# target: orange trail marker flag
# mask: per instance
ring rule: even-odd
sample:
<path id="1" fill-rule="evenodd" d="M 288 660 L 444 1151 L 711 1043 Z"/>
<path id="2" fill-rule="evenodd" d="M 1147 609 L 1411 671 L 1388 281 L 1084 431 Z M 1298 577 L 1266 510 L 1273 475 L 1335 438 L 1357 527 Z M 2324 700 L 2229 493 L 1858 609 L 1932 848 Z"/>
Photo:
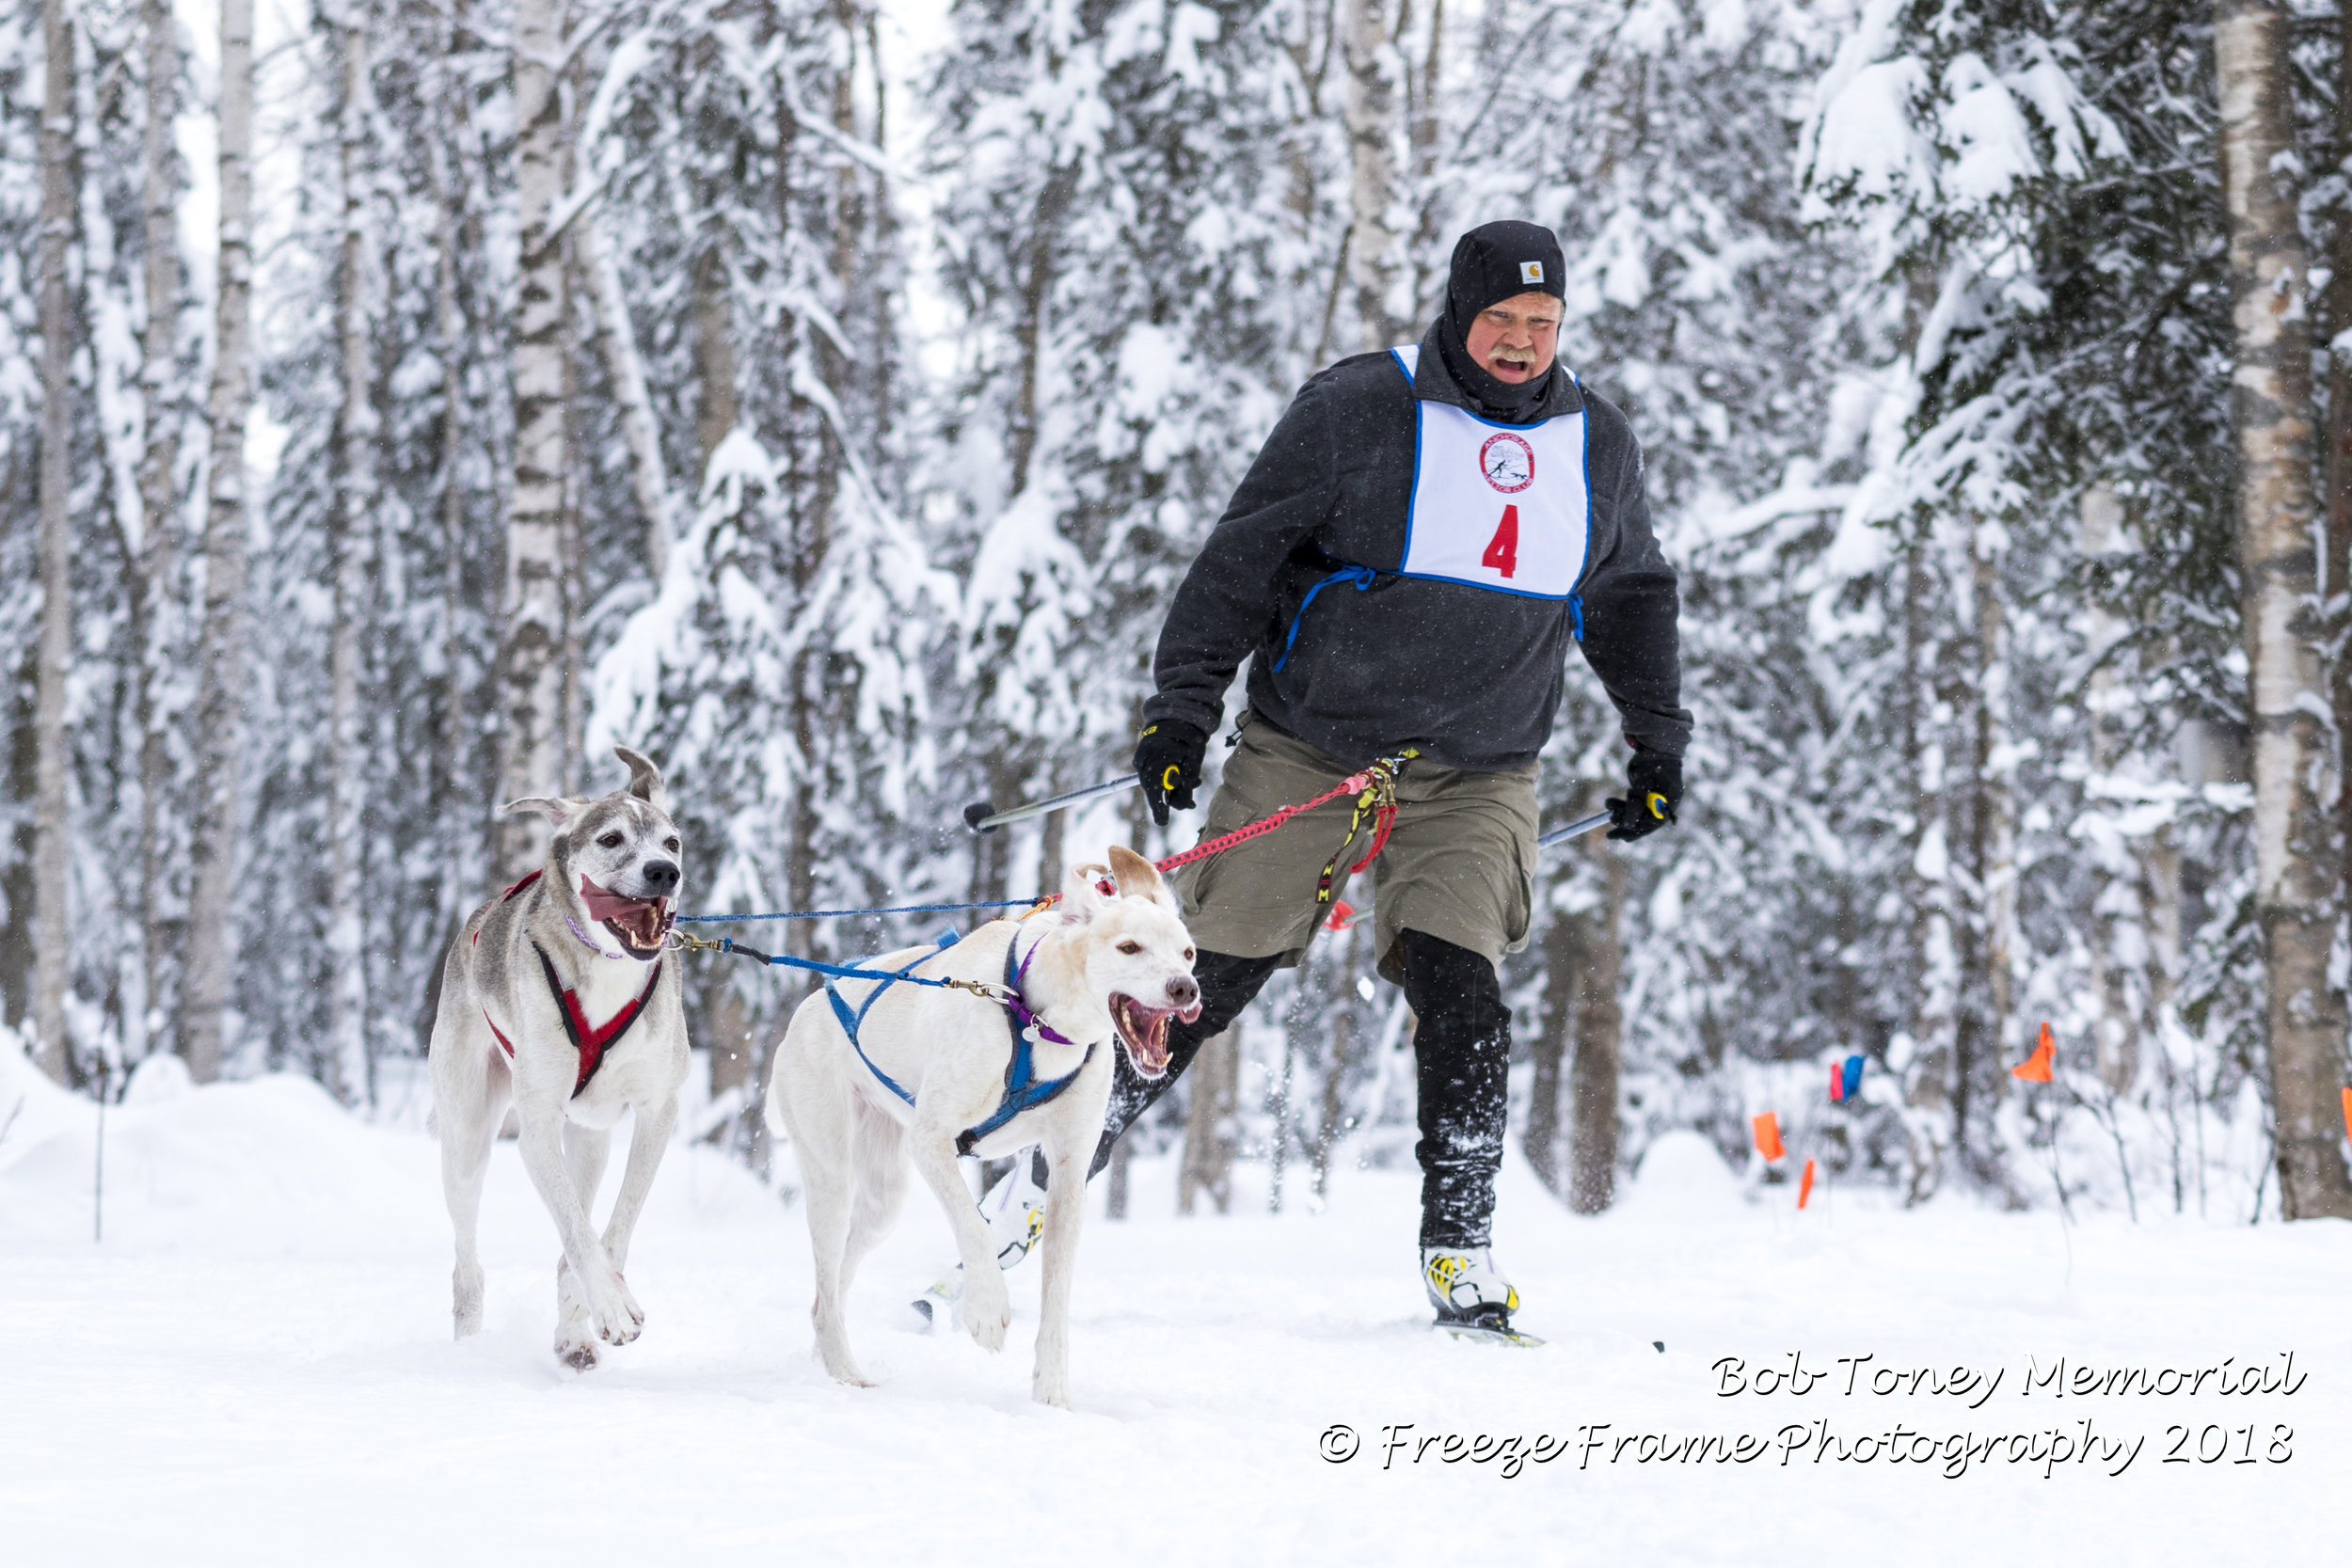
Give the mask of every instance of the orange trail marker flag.
<path id="1" fill-rule="evenodd" d="M 2343 1108 L 2348 1137 L 2352 1137 L 2352 1087 L 2344 1087 L 2342 1092 Z"/>
<path id="2" fill-rule="evenodd" d="M 2024 1081 L 2045 1083 L 2052 1082 L 2055 1047 L 2049 1025 L 2045 1022 L 2041 1025 L 2039 1042 L 2032 1055 L 2026 1061 L 2011 1069 L 2012 1076 Z"/>
<path id="3" fill-rule="evenodd" d="M 1804 1164 L 1802 1174 L 1798 1205 L 1799 1210 L 1805 1208 L 1815 1180 L 1816 1169 L 1815 1161 L 1809 1157 Z"/>
<path id="4" fill-rule="evenodd" d="M 1768 1162 L 1775 1162 L 1783 1158 L 1786 1153 L 1777 1121 L 1776 1112 L 1767 1112 L 1753 1117 L 1754 1137 L 1756 1148 Z"/>

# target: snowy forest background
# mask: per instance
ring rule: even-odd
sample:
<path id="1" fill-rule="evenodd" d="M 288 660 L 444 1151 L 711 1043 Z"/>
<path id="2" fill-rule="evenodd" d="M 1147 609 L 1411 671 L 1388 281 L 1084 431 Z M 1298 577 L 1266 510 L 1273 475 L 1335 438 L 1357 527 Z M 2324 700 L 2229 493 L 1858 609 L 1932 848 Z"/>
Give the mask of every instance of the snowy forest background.
<path id="1" fill-rule="evenodd" d="M 95 1095 L 152 1053 L 178 1052 L 200 1079 L 293 1069 L 367 1107 L 413 1084 L 432 960 L 469 908 L 533 863 L 532 830 L 491 816 L 518 782 L 612 788 L 616 739 L 663 763 L 689 832 L 689 910 L 739 911 L 1031 895 L 1115 838 L 1157 855 L 1192 842 L 1198 816 L 1155 831 L 1132 799 L 976 840 L 960 806 L 1038 798 L 1123 768 L 1166 598 L 1294 388 L 1334 357 L 1419 337 L 1460 230 L 1502 215 L 1553 225 L 1572 260 L 1563 356 L 1633 419 L 1669 556 L 1683 572 L 1686 698 L 1699 720 L 1681 827 L 1631 848 L 1585 839 L 1539 867 L 1539 926 L 1505 974 L 1518 1008 L 1515 1135 L 1563 1198 L 1592 1212 L 1660 1132 L 1692 1126 L 1740 1160 L 1752 1114 L 1776 1108 L 1795 1156 L 1898 1192 L 2259 1219 L 2313 1213 L 2351 1213 L 2333 1088 L 2346 1074 L 2339 771 L 2352 367 L 2328 345 L 2352 324 L 2352 24 L 2336 7 L 2127 0 L 19 0 L 0 23 L 0 1002 L 14 1048 Z M 1356 932 L 1326 935 L 1128 1143 L 1184 1150 L 1184 1202 L 1225 1207 L 1235 1158 L 1270 1163 L 1273 1202 L 1311 1201 L 1331 1159 L 1410 1162 L 1409 1018 Z M 799 986 L 711 958 L 685 965 L 709 1103 L 694 1129 L 770 1168 L 748 1096 Z M 1544 770 L 1548 824 L 1622 786 L 1622 743 L 1581 671 Z M 2302 571 L 2251 559 L 2245 454 L 2301 410 L 2301 490 L 2270 507 Z M 2273 225 L 2226 177 L 2228 71 L 2276 88 Z M 841 959 L 930 930 L 931 921 L 786 925 L 790 951 Z M 2012 1080 L 2045 1020 L 2059 1045 L 2055 1084 Z M 1852 1052 L 1870 1060 L 1858 1100 L 1828 1103 L 1827 1068 Z M 2282 301 L 2265 349 L 2232 311 L 2245 298 Z M 2228 393 L 2270 367 L 2285 400 Z"/>

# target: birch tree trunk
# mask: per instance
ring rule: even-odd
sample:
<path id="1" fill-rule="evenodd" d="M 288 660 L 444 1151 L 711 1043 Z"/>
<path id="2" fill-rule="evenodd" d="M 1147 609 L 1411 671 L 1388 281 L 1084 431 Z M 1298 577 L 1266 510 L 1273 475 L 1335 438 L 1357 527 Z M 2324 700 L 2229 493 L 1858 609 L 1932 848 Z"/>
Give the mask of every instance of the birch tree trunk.
<path id="1" fill-rule="evenodd" d="M 1359 1052 L 1359 997 L 1355 986 L 1363 969 L 1367 938 L 1362 921 L 1352 925 L 1343 939 L 1333 940 L 1326 961 L 1337 970 L 1329 981 L 1333 1001 L 1327 1008 L 1330 1046 L 1312 1149 L 1311 1196 L 1318 1205 L 1327 1196 L 1327 1180 L 1332 1152 L 1353 1126 L 1345 1115 L 1349 1071 Z"/>
<path id="2" fill-rule="evenodd" d="M 1977 625 L 1975 808 L 1984 1005 L 1987 1016 L 1981 1045 L 1992 1060 L 1981 1065 L 1999 1082 L 2014 1010 L 2018 923 L 2014 748 L 2010 736 L 2009 639 L 2000 563 L 2006 542 L 1998 525 L 1972 518 L 1968 524 Z"/>
<path id="3" fill-rule="evenodd" d="M 1392 345 L 1398 329 L 1389 312 L 1389 299 L 1395 274 L 1395 240 L 1390 213 L 1395 187 L 1393 138 L 1396 112 L 1389 19 L 1384 0 L 1344 0 L 1343 54 L 1346 68 L 1345 116 L 1351 166 L 1348 263 L 1359 325 L 1360 352 L 1375 352 Z"/>
<path id="4" fill-rule="evenodd" d="M 2117 885 L 2123 879 L 2117 866 L 2099 868 L 2086 937 L 2090 954 L 2095 1061 L 2102 1080 L 2113 1092 L 2126 1090 L 2137 1076 L 2140 1036 L 2132 1018 L 2122 945 L 2136 945 L 2153 992 L 2161 960 L 2148 942 L 2118 943 L 2127 933 L 2120 925 L 2117 902 L 2138 890 Z M 2093 664 L 2084 703 L 2090 729 L 2090 757 L 2094 773 L 2105 775 L 2116 766 L 2120 748 L 2108 709 L 2118 682 L 2105 657 L 2122 639 L 2127 628 L 2094 602 L 2085 616 L 2085 640 Z M 2079 505 L 2078 548 L 2087 561 L 2111 554 L 2121 541 L 2121 502 L 2112 487 L 2103 483 L 2087 490 Z"/>
<path id="5" fill-rule="evenodd" d="M 739 421 L 739 406 L 729 272 L 722 245 L 716 238 L 695 261 L 693 275 L 694 351 L 698 398 L 695 424 L 700 467 L 693 481 L 698 491 L 707 478 L 709 461 L 716 449 Z"/>
<path id="6" fill-rule="evenodd" d="M 1934 988 L 1950 1043 L 1948 1074 L 1953 1155 L 1963 1173 L 1996 1180 L 2000 1170 L 1992 1161 L 1989 1128 L 2001 1088 L 1979 1092 L 1991 1070 L 1986 1030 L 1994 1011 L 1984 993 L 1988 930 L 1984 916 L 1987 813 L 1982 810 L 1980 736 L 1972 732 L 1979 708 L 1981 663 L 1973 613 L 1956 615 L 1955 636 L 1947 641 L 1931 623 L 1919 646 L 1931 661 L 1921 672 L 1935 698 L 1931 712 L 1931 757 L 1937 776 L 1935 875 L 1928 879 L 1933 924 L 1940 927 L 1940 966 L 1931 968 L 1923 983 Z M 1929 584 L 1948 595 L 1947 605 L 1968 606 L 1974 603 L 1973 545 L 1953 550 L 1952 530 L 1969 525 L 1945 515 L 1934 518 L 1920 546 L 1939 564 Z M 1930 598 L 1929 614 L 1937 613 L 1936 600 Z"/>
<path id="7" fill-rule="evenodd" d="M 1198 1196 L 1205 1194 L 1218 1213 L 1228 1212 L 1231 1201 L 1231 1166 L 1233 1154 L 1232 1122 L 1238 1085 L 1238 1041 L 1231 1029 L 1203 1041 L 1187 1076 L 1192 1099 L 1187 1110 L 1185 1142 L 1180 1168 L 1178 1212 L 1185 1216 L 1195 1212 Z"/>
<path id="8" fill-rule="evenodd" d="M 599 348 L 620 405 L 621 421 L 629 454 L 631 486 L 644 527 L 644 562 L 648 579 L 658 586 L 664 575 L 673 527 L 669 484 L 660 446 L 659 426 L 652 406 L 617 265 L 609 238 L 593 212 L 581 217 L 583 260 L 596 314 Z"/>
<path id="9" fill-rule="evenodd" d="M 2309 279 L 2298 219 L 2287 13 L 2266 0 L 2217 0 L 2216 33 L 2222 183 L 2228 215 L 2236 346 L 2232 404 L 2240 464 L 2238 548 L 2249 656 L 2257 859 L 2256 906 L 2265 940 L 2268 1068 L 2283 1216 L 2352 1216 L 2352 1186 L 2338 1148 L 2337 1090 L 2343 1067 L 2344 1008 L 2327 971 L 2337 922 L 2339 864 L 2332 820 L 2337 759 L 2327 723 L 2314 532 Z"/>
<path id="10" fill-rule="evenodd" d="M 1561 1108 L 1563 1069 L 1573 1047 L 1578 975 L 1582 964 L 1578 930 L 1571 914 L 1554 910 L 1544 941 L 1545 974 L 1541 1026 L 1528 1046 L 1531 1063 L 1530 1094 L 1522 1142 L 1523 1151 L 1536 1176 L 1556 1196 L 1564 1194 L 1561 1165 Z"/>
<path id="11" fill-rule="evenodd" d="M 1130 1192 L 1130 1164 L 1132 1156 L 1132 1143 L 1122 1136 L 1114 1144 L 1104 1173 L 1104 1219 L 1122 1221 L 1128 1217 Z"/>
<path id="12" fill-rule="evenodd" d="M 1575 942 L 1581 952 L 1575 1049 L 1569 1070 L 1571 1131 L 1568 1202 L 1574 1212 L 1599 1214 L 1612 1205 L 1620 1149 L 1619 1089 L 1623 1029 L 1621 935 L 1629 877 L 1624 856 L 1609 852 L 1604 839 L 1587 839 L 1584 852 L 1598 862 L 1603 895 L 1598 908 L 1571 918 L 1582 923 Z"/>
<path id="13" fill-rule="evenodd" d="M 465 461 L 469 438 L 468 366 L 487 357 L 478 339 L 469 346 L 461 259 L 481 254 L 483 237 L 467 153 L 476 143 L 469 99 L 471 25 L 464 0 L 454 0 L 448 12 L 436 88 L 442 133 L 431 142 L 431 159 L 438 199 L 436 345 L 442 360 L 438 467 L 440 526 L 445 561 L 442 591 L 440 713 L 435 736 L 435 785 L 440 800 L 464 805 L 448 813 L 439 912 L 447 929 L 461 922 L 481 889 L 484 855 L 496 853 L 495 820 L 477 776 L 484 696 L 495 702 L 494 672 L 490 693 L 469 688 L 484 665 L 469 610 L 478 607 L 468 587 L 468 564 L 473 542 L 466 507 Z M 495 436 L 474 435 L 485 453 L 495 452 Z"/>
<path id="14" fill-rule="evenodd" d="M 66 683 L 72 658 L 71 533 L 68 513 L 71 478 L 72 346 L 68 263 L 74 225 L 72 30 L 65 0 L 44 0 L 43 25 L 46 58 L 43 115 L 40 139 L 42 187 L 40 316 L 42 338 L 42 418 L 39 486 L 39 566 L 42 591 L 36 686 L 36 827 L 34 863 L 35 963 L 33 1022 L 39 1063 L 54 1079 L 66 1083 L 71 1069 L 64 1007 L 69 979 L 70 932 L 67 906 L 67 736 L 64 723 Z"/>
<path id="15" fill-rule="evenodd" d="M 1932 736 L 1934 640 L 1930 631 L 1930 587 L 1922 542 L 1914 541 L 1905 552 L 1903 570 L 1903 675 L 1899 695 L 1903 759 L 1912 803 L 1902 901 L 1910 913 L 1905 944 L 1909 972 L 1917 976 L 1909 1025 L 1914 1061 L 1908 1069 L 1906 1202 L 1920 1202 L 1940 1185 L 1944 1152 L 1954 1134 L 1953 1070 L 1957 1053 L 1953 1025 L 1952 942 L 1947 898 L 1947 874 L 1940 751 Z"/>
<path id="16" fill-rule="evenodd" d="M 176 618 L 173 581 L 177 562 L 176 422 L 167 400 L 176 360 L 181 264 L 176 222 L 174 119 L 180 62 L 175 22 L 167 0 L 148 0 L 142 8 L 148 78 L 143 149 L 144 290 L 147 311 L 142 342 L 142 398 L 146 445 L 140 475 L 142 534 L 137 580 L 131 585 L 135 714 L 139 731 L 139 907 L 142 935 L 142 1006 L 149 1017 L 160 1016 L 171 932 L 166 911 L 169 879 L 163 839 L 165 800 L 171 778 L 167 731 L 159 715 L 156 689 L 169 665 Z M 142 1017 L 133 1033 L 150 1049 L 148 1017 Z"/>
<path id="17" fill-rule="evenodd" d="M 2352 626 L 2352 346 L 2335 347 L 2335 339 L 2352 329 L 2352 194 L 2339 179 L 2328 216 L 2330 278 L 2320 299 L 2322 330 L 2328 343 L 2328 420 L 2325 466 L 2327 549 L 2322 592 L 2328 608 L 2330 636 L 2339 644 L 2328 690 L 2342 760 L 2344 737 L 2352 735 L 2352 653 L 2341 641 Z M 2339 7 L 2333 150 L 2338 166 L 2352 154 L 2352 8 Z M 2336 813 L 2339 847 L 2352 843 L 2352 768 L 2338 767 Z M 2352 856 L 2344 856 L 2342 870 L 2352 879 Z M 2352 895 L 2352 879 L 2343 892 Z"/>
<path id="18" fill-rule="evenodd" d="M 360 742 L 357 698 L 359 630 L 367 601 L 362 578 L 368 527 L 373 509 L 375 424 L 371 400 L 370 324 L 365 292 L 367 9 L 355 3 L 340 28 L 343 69 L 339 160 L 343 206 L 337 302 L 342 386 L 337 430 L 338 482 L 332 525 L 333 609 L 329 648 L 329 840 L 330 1088 L 347 1104 L 369 1098 L 372 1076 L 366 1041 L 366 989 L 360 879 L 362 849 Z"/>
<path id="19" fill-rule="evenodd" d="M 693 349 L 697 396 L 695 490 L 699 492 L 717 447 L 739 422 L 737 368 L 727 268 L 721 244 L 715 239 L 694 262 L 692 277 Z M 731 1090 L 744 1091 L 746 1103 L 742 1114 L 713 1134 L 723 1142 L 735 1137 L 743 1127 L 761 1123 L 755 1108 L 756 1070 L 760 1057 L 755 1013 L 733 976 L 713 977 L 692 1034 L 707 1042 L 710 1091 L 714 1100 Z M 643 506 L 649 468 L 633 468 Z M 617 292 L 619 279 L 616 268 L 608 286 Z M 627 330 L 626 315 L 616 317 L 619 330 Z M 653 463 L 660 463 L 658 443 L 651 450 Z M 632 454 L 638 436 L 631 431 Z M 648 436 L 653 436 L 647 404 Z M 610 266 L 609 255 L 597 263 Z M 592 237 L 592 248 L 603 243 Z"/>
<path id="20" fill-rule="evenodd" d="M 1295 261 L 1289 275 L 1291 288 L 1300 303 L 1319 297 L 1318 327 L 1309 351 L 1304 311 L 1295 316 L 1290 341 L 1295 352 L 1306 351 L 1308 364 L 1318 369 L 1326 363 L 1334 317 L 1347 271 L 1347 248 L 1344 231 L 1337 262 L 1326 268 L 1317 259 L 1323 135 L 1326 122 L 1322 92 L 1335 47 L 1335 0 L 1309 0 L 1297 8 L 1298 30 L 1281 45 L 1296 74 L 1300 89 L 1291 100 L 1280 153 L 1286 172 L 1283 204 L 1291 221 L 1290 237 L 1299 243 Z"/>
<path id="21" fill-rule="evenodd" d="M 1444 276 L 1447 260 L 1441 245 L 1440 229 L 1449 192 L 1438 179 L 1439 110 L 1445 18 L 1444 0 L 1432 0 L 1423 55 L 1411 93 L 1412 103 L 1409 133 L 1417 212 L 1410 256 L 1414 301 L 1424 304 L 1439 292 L 1433 284 Z M 1409 335 L 1413 323 L 1398 324 Z"/>
<path id="22" fill-rule="evenodd" d="M 459 783 L 469 727 L 465 701 L 466 644 L 460 626 L 465 601 L 466 524 L 460 458 L 465 425 L 464 325 L 459 290 L 458 256 L 464 240 L 462 170 L 436 150 L 441 183 L 440 236 L 437 264 L 437 344 L 442 359 L 439 472 L 442 545 L 445 555 L 442 593 L 440 721 L 436 732 L 435 785 L 439 800 L 454 802 L 468 799 Z M 471 858 L 464 852 L 472 813 L 452 812 L 452 840 L 447 847 L 447 863 L 453 868 Z M 454 923 L 470 902 L 469 894 L 453 889 L 445 879 L 441 902 L 444 923 Z M 452 92 L 453 109 L 463 100 Z"/>
<path id="23" fill-rule="evenodd" d="M 562 634 L 558 643 L 562 699 L 561 783 L 565 795 L 582 794 L 586 786 L 584 620 L 586 575 L 582 515 L 586 479 L 580 464 L 565 462 L 560 531 L 561 571 L 559 576 Z M 580 377 L 576 315 L 566 305 L 561 344 L 564 450 L 567 454 L 580 450 Z M 570 290 L 575 270 L 572 242 L 567 234 L 559 243 L 564 255 L 565 289 Z M 561 188 L 571 189 L 574 178 L 567 156 Z"/>
<path id="24" fill-rule="evenodd" d="M 247 350 L 251 261 L 250 248 L 252 74 L 252 0 L 221 0 L 218 135 L 219 253 L 215 308 L 215 359 L 210 396 L 211 453 L 206 535 L 205 609 L 197 715 L 199 807 L 191 842 L 192 887 L 180 1038 L 193 1077 L 201 1084 L 216 1080 L 222 1068 L 224 1013 L 230 990 L 230 907 L 237 836 L 238 744 L 244 680 L 241 614 L 246 531 L 244 449 L 251 392 Z"/>
<path id="25" fill-rule="evenodd" d="M 1036 886 L 1041 890 L 1058 889 L 1066 867 L 1066 835 L 1068 812 L 1054 812 L 1047 815 L 1040 824 L 1039 859 Z M 1040 795 L 1050 796 L 1062 788 L 1061 778 L 1049 760 L 1038 777 L 1038 787 Z"/>
<path id="26" fill-rule="evenodd" d="M 548 224 L 561 192 L 564 134 L 562 102 L 553 67 L 561 43 L 555 0 L 517 0 L 514 12 L 510 75 L 517 130 L 516 185 L 520 234 L 519 292 L 512 365 L 516 417 L 514 471 L 507 531 L 500 680 L 501 713 L 500 742 L 501 800 L 559 794 L 563 783 L 564 676 L 560 658 L 564 629 L 564 520 L 567 460 L 564 402 L 566 285 L 563 248 Z M 499 822 L 497 871 L 509 883 L 543 863 L 549 832 L 537 814 L 520 814 Z"/>
<path id="27" fill-rule="evenodd" d="M 4 996 L 8 1023 L 22 1033 L 30 1032 L 38 961 L 35 956 L 32 832 L 34 825 L 28 818 L 17 827 L 8 864 L 0 869 L 0 894 L 9 913 L 6 926 L 0 926 L 0 996 Z M 37 798 L 39 734 L 29 710 L 17 721 L 24 694 L 37 687 L 38 642 L 26 648 L 20 666 L 8 672 L 15 689 L 7 711 L 8 718 L 3 785 L 13 800 L 31 800 Z"/>

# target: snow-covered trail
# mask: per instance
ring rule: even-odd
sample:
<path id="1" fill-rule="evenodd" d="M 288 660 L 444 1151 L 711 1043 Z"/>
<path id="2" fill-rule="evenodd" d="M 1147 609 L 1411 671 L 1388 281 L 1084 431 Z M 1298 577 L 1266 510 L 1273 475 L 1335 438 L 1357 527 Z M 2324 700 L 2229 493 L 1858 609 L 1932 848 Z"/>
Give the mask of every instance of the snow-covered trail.
<path id="1" fill-rule="evenodd" d="M 628 1273 L 649 1318 L 644 1338 L 580 1378 L 551 1360 L 553 1234 L 508 1145 L 499 1150 L 485 1216 L 489 1329 L 466 1345 L 448 1339 L 448 1240 L 431 1140 L 352 1120 L 309 1084 L 279 1078 L 110 1112 L 107 1241 L 89 1243 L 90 1107 L 41 1093 L 0 1148 L 0 1311 L 14 1329 L 0 1358 L 0 1559 L 12 1564 L 563 1560 L 1136 1563 L 1970 1562 L 2340 1560 L 2342 1481 L 2352 1454 L 2352 1225 L 2245 1228 L 2090 1219 L 2067 1237 L 2050 1214 L 1997 1215 L 1957 1203 L 1909 1214 L 1851 1193 L 1799 1216 L 1782 1189 L 1761 1203 L 1678 1141 L 1609 1217 L 1569 1217 L 1519 1167 L 1507 1171 L 1497 1244 L 1549 1348 L 1520 1353 L 1435 1338 L 1410 1269 L 1415 1181 L 1394 1172 L 1339 1172 L 1326 1213 L 1177 1220 L 1167 1165 L 1137 1162 L 1131 1221 L 1089 1223 L 1074 1317 L 1075 1415 L 1027 1402 L 1037 1268 L 1016 1275 L 1014 1340 L 1004 1355 L 898 1328 L 898 1306 L 947 1251 L 945 1227 L 919 1191 L 856 1291 L 855 1341 L 877 1390 L 835 1387 L 810 1362 L 802 1220 L 723 1158 L 681 1148 L 666 1164 Z M 1977 1461 L 1958 1480 L 1922 1464 L 1782 1462 L 1781 1429 L 1825 1418 L 1836 1440 L 1890 1431 L 2146 1437 L 2131 1466 Z M 2290 1349 L 2306 1382 L 2294 1395 L 2057 1398 L 2021 1390 L 2027 1362 L 2162 1368 L 2270 1361 Z M 1837 1356 L 1870 1354 L 1877 1367 L 1971 1367 L 2003 1378 L 1989 1398 L 1844 1395 Z M 1406 1446 L 1383 1469 L 1384 1427 L 1566 1441 L 1564 1455 L 1518 1469 Z M 1638 1440 L 1609 1463 L 1614 1437 L 1753 1433 L 1772 1446 L 1752 1463 L 1644 1464 Z M 1718 1357 L 1785 1366 L 1791 1351 L 1833 1376 L 1806 1395 L 1716 1397 Z M 2167 1426 L 2256 1428 L 2250 1464 L 2162 1464 Z M 1318 1452 L 1335 1422 L 1362 1444 L 1344 1464 Z M 2294 1428 L 2287 1463 L 2267 1459 L 2277 1424 Z M 1610 1427 L 1588 1458 L 1579 1428 Z"/>

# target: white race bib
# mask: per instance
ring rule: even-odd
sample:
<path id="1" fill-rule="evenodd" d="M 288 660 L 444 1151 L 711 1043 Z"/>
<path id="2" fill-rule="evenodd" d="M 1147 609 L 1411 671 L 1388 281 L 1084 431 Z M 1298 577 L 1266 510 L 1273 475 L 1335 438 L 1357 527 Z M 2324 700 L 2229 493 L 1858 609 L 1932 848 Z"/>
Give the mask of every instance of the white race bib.
<path id="1" fill-rule="evenodd" d="M 1586 473 L 1586 419 L 1583 409 L 1525 427 L 1491 423 L 1452 404 L 1418 400 L 1416 470 L 1401 573 L 1532 596 L 1566 599 L 1582 573 L 1588 546 L 1590 505 Z M 1391 350 L 1409 383 L 1417 366 L 1418 345 Z"/>

